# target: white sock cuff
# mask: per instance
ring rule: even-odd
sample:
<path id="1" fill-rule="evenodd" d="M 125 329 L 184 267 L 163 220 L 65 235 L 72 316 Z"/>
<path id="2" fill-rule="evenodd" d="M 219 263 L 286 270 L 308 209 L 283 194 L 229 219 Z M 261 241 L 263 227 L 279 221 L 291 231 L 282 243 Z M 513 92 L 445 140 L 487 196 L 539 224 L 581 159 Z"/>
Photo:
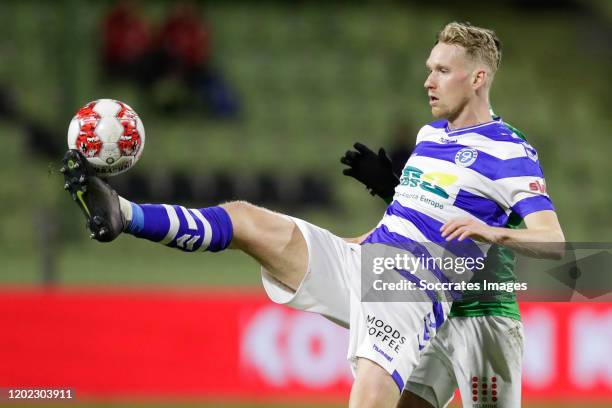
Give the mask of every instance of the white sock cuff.
<path id="1" fill-rule="evenodd" d="M 132 220 L 132 206 L 131 202 L 127 200 L 120 196 L 119 195 L 120 209 L 122 214 L 125 220 L 128 225 Z"/>

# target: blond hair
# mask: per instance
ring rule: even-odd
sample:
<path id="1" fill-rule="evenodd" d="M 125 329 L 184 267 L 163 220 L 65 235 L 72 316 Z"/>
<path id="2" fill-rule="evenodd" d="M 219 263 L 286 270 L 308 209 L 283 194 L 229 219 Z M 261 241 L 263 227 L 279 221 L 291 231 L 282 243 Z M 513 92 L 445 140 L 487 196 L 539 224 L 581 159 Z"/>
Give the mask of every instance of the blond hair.
<path id="1" fill-rule="evenodd" d="M 438 33 L 436 44 L 440 42 L 446 44 L 463 46 L 469 56 L 475 60 L 481 61 L 489 67 L 493 76 L 499 67 L 501 60 L 501 44 L 495 32 L 492 30 L 474 26 L 467 22 L 450 22 Z"/>

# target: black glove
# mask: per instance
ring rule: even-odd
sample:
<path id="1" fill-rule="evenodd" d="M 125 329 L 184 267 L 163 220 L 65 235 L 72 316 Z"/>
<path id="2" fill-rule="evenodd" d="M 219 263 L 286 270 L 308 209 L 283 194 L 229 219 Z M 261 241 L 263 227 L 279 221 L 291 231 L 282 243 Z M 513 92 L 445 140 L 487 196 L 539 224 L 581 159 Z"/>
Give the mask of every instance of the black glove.
<path id="1" fill-rule="evenodd" d="M 377 195 L 389 203 L 394 194 L 394 190 L 400 181 L 397 175 L 393 173 L 392 163 L 383 148 L 380 148 L 377 154 L 361 143 L 355 143 L 354 147 L 356 151 L 348 150 L 340 160 L 340 162 L 350 167 L 343 170 L 343 174 L 354 178 L 366 186 L 366 187 L 372 195 Z"/>

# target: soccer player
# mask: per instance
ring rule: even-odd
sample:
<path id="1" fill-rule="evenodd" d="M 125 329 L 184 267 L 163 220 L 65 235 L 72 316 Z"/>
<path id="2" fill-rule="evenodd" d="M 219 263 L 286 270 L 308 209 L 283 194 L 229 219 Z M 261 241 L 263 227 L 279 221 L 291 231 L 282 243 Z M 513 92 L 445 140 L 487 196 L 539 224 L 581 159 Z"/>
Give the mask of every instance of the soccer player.
<path id="1" fill-rule="evenodd" d="M 320 314 L 350 329 L 348 357 L 356 374 L 349 402 L 350 407 L 390 407 L 396 405 L 401 391 L 418 363 L 426 337 L 431 338 L 444 321 L 446 303 L 440 303 L 434 295 L 428 302 L 361 302 L 360 293 L 361 246 L 344 240 L 325 230 L 301 220 L 238 201 L 201 209 L 189 209 L 176 205 L 137 204 L 120 197 L 92 171 L 86 160 L 78 151 L 69 150 L 64 159 L 65 187 L 86 216 L 93 238 L 104 242 L 113 240 L 123 232 L 188 252 L 201 251 L 215 252 L 231 248 L 243 251 L 261 263 L 264 287 L 273 301 Z M 419 241 L 440 242 L 462 240 L 475 251 L 484 254 L 473 239 L 499 244 L 522 251 L 528 242 L 562 240 L 562 233 L 547 195 L 532 191 L 522 178 L 543 180 L 536 156 L 524 157 L 525 145 L 514 142 L 510 132 L 503 133 L 501 121 L 491 121 L 488 113 L 490 84 L 498 62 L 487 37 L 478 32 L 475 42 L 472 34 L 467 35 L 471 41 L 464 45 L 455 41 L 455 36 L 440 36 L 427 63 L 432 71 L 426 83 L 434 116 L 448 119 L 430 124 L 418 135 L 423 149 L 408 162 L 417 169 L 396 190 L 394 199 L 383 218 L 365 242 L 399 243 Z M 524 218 L 528 229 L 515 232 L 498 226 L 498 222 L 511 208 Z M 420 179 L 422 172 L 441 170 L 454 174 L 453 182 L 442 188 Z M 512 175 L 521 179 L 507 184 L 499 156 L 513 159 Z M 453 141 L 465 134 L 476 134 L 464 140 L 465 150 L 459 151 Z M 478 213 L 485 221 L 466 210 L 476 202 L 484 206 Z M 442 31 L 465 32 L 453 24 Z M 491 135 L 500 138 L 493 147 L 487 145 Z M 420 195 L 414 195 L 412 183 L 421 187 Z"/>
<path id="2" fill-rule="evenodd" d="M 464 327 L 460 324 L 450 324 L 448 320 L 443 324 L 429 346 L 424 351 L 418 365 L 406 383 L 399 407 L 403 408 L 418 407 L 445 407 L 449 405 L 459 384 L 464 406 L 470 406 L 475 401 L 482 403 L 497 403 L 499 407 L 510 406 L 520 406 L 521 394 L 521 373 L 523 342 L 523 335 L 516 295 L 505 291 L 490 291 L 487 299 L 482 293 L 473 295 L 470 301 L 467 295 L 454 303 L 448 317 L 452 319 L 460 317 L 481 318 L 472 320 L 473 326 L 480 326 L 478 336 L 471 336 L 456 331 Z M 377 154 L 361 143 L 355 143 L 355 151 L 348 151 L 340 161 L 350 167 L 342 172 L 363 183 L 373 195 L 378 195 L 388 203 L 392 201 L 394 186 L 399 185 L 400 179 L 392 170 L 391 161 L 382 147 Z M 500 282 L 513 283 L 517 280 L 513 272 L 516 262 L 515 254 L 506 247 L 494 245 L 488 250 L 483 269 L 471 282 Z M 489 336 L 482 336 L 482 332 L 489 332 L 493 316 L 499 316 L 502 330 L 491 332 Z M 506 224 L 506 228 L 518 228 L 522 220 L 516 213 L 511 213 Z M 507 124 L 515 134 L 525 140 L 524 134 Z M 501 372 L 507 372 L 509 376 L 497 376 Z M 512 343 L 506 340 L 511 334 Z M 486 320 L 482 325 L 480 320 Z"/>
<path id="3" fill-rule="evenodd" d="M 515 294 L 502 291 L 466 294 L 452 306 L 448 319 L 424 352 L 418 366 L 407 381 L 399 406 L 404 407 L 446 407 L 452 400 L 455 390 L 459 386 L 464 407 L 480 404 L 502 407 L 519 407 L 521 399 L 521 375 L 523 336 L 519 310 Z M 471 143 L 477 155 L 490 154 L 504 170 L 489 173 L 484 165 L 478 166 L 478 159 L 469 167 L 494 188 L 494 181 L 507 179 L 506 188 L 535 181 L 544 186 L 542 172 L 525 160 L 530 160 L 537 164 L 537 154 L 527 143 L 523 134 L 491 113 L 493 122 L 499 122 L 485 132 L 481 129 L 452 129 L 438 130 L 440 123 L 426 126 L 418 134 L 414 158 L 408 161 L 401 179 L 393 173 L 391 162 L 382 148 L 377 154 L 360 143 L 355 144 L 356 151 L 348 151 L 340 161 L 350 167 L 342 172 L 366 185 L 372 194 L 380 196 L 388 203 L 393 200 L 395 187 L 410 178 L 419 155 L 442 161 L 428 163 L 431 170 L 438 166 L 445 168 L 454 151 L 459 152 Z M 538 212 L 550 212 L 553 208 L 547 200 L 545 191 L 533 189 L 542 193 L 519 201 L 505 209 L 498 209 L 497 214 L 482 210 L 496 203 L 490 191 L 479 189 L 474 196 L 467 188 L 454 196 L 455 206 L 461 207 L 474 219 L 500 227 L 517 228 L 525 216 L 529 219 L 528 227 L 536 228 Z M 427 65 L 431 72 L 425 84 L 432 102 L 432 113 L 438 117 L 451 117 L 452 105 L 448 98 L 449 84 L 461 74 L 455 65 L 433 53 Z M 450 24 L 438 36 L 438 43 L 460 46 L 469 55 L 475 44 L 488 43 L 489 58 L 498 66 L 501 55 L 501 46 L 495 32 L 463 24 Z M 515 264 L 514 254 L 508 248 L 493 244 L 488 251 L 484 269 L 476 273 L 472 282 L 517 282 L 513 272 Z M 478 235 L 478 228 L 468 227 L 468 220 L 460 218 L 448 221 L 441 230 L 451 235 L 459 229 L 464 237 Z M 552 235 L 538 237 L 563 240 L 562 233 L 553 216 L 550 224 Z M 429 154 L 433 143 L 449 143 L 448 152 L 437 155 Z M 479 238 L 492 243 L 497 242 L 483 234 Z M 398 194 L 405 189 L 398 187 Z M 518 149 L 506 144 L 513 143 Z"/>

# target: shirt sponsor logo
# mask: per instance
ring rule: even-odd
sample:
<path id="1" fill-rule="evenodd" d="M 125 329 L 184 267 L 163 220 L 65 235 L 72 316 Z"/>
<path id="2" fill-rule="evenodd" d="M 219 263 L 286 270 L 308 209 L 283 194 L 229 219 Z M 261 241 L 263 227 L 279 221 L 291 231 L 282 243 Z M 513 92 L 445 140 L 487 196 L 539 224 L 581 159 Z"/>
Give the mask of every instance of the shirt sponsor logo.
<path id="1" fill-rule="evenodd" d="M 455 156 L 455 162 L 458 166 L 463 167 L 468 167 L 476 161 L 478 154 L 478 150 L 471 148 L 464 148 L 459 150 Z"/>
<path id="2" fill-rule="evenodd" d="M 368 334 L 378 340 L 378 342 L 389 347 L 393 352 L 399 353 L 401 346 L 405 343 L 406 339 L 399 331 L 389 324 L 373 315 L 368 314 L 366 322 L 368 329 Z M 375 350 L 382 353 L 388 361 L 390 361 L 387 354 L 381 352 L 378 347 L 375 346 Z"/>
<path id="3" fill-rule="evenodd" d="M 544 194 L 546 193 L 546 186 L 544 182 L 540 183 L 539 180 L 536 180 L 536 181 L 529 183 L 529 187 L 530 191 L 538 192 Z"/>
<path id="4" fill-rule="evenodd" d="M 402 176 L 400 179 L 400 184 L 407 187 L 419 188 L 425 191 L 432 193 L 446 199 L 450 196 L 443 187 L 451 186 L 456 182 L 457 176 L 451 174 L 436 172 L 425 173 L 421 170 L 415 167 L 407 166 L 403 170 Z"/>

